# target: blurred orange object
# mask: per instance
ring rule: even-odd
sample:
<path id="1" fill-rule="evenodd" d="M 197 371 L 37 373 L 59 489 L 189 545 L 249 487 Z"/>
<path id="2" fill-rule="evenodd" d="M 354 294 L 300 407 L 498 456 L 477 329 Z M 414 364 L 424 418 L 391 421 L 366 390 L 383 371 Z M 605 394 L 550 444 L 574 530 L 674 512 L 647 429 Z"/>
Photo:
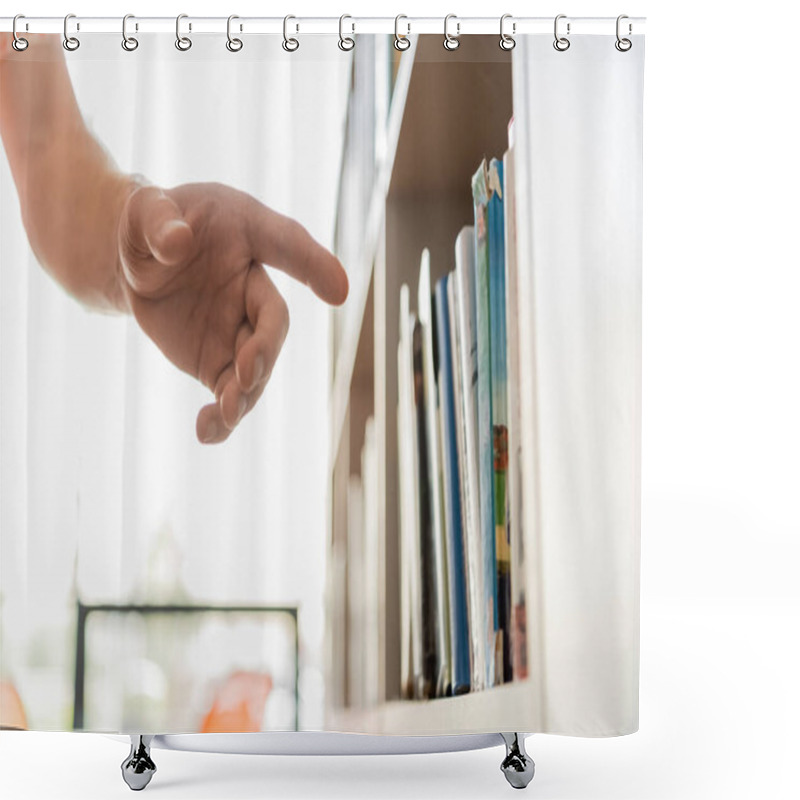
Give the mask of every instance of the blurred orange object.
<path id="1" fill-rule="evenodd" d="M 11 683 L 4 681 L 0 681 L 0 728 L 9 729 L 16 729 L 27 730 L 27 722 L 23 704 L 17 691 Z"/>
<path id="2" fill-rule="evenodd" d="M 201 733 L 220 732 L 260 732 L 266 701 L 273 684 L 270 674 L 236 671 L 228 676 L 217 691 L 211 708 L 204 718 L 200 729 Z"/>

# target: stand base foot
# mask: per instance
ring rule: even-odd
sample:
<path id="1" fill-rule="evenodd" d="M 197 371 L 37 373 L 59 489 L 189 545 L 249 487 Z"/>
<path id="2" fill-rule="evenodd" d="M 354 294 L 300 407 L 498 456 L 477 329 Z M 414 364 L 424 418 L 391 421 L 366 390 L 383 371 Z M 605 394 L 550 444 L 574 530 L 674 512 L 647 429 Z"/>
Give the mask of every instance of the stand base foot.
<path id="1" fill-rule="evenodd" d="M 535 769 L 534 761 L 528 755 L 525 750 L 523 735 L 516 733 L 502 733 L 506 748 L 507 754 L 500 767 L 510 785 L 518 789 L 524 789 L 534 777 Z"/>
<path id="2" fill-rule="evenodd" d="M 122 775 L 125 782 L 132 790 L 139 791 L 145 788 L 151 780 L 157 769 L 150 755 L 150 745 L 153 735 L 130 735 L 131 743 L 131 749 L 129 755 L 121 764 Z"/>

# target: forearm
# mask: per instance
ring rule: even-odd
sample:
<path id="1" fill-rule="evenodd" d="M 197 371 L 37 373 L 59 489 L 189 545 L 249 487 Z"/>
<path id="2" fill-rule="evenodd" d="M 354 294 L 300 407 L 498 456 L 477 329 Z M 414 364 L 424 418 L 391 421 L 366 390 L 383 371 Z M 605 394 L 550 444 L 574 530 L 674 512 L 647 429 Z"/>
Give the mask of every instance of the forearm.
<path id="1" fill-rule="evenodd" d="M 27 35 L 30 45 L 25 52 L 17 53 L 10 48 L 10 34 L 0 35 L 0 131 L 18 193 L 23 220 L 31 247 L 42 265 L 65 289 L 85 304 L 106 311 L 128 311 L 127 302 L 120 286 L 117 227 L 125 200 L 134 186 L 130 178 L 119 171 L 97 141 L 86 128 L 76 102 L 58 35 Z"/>

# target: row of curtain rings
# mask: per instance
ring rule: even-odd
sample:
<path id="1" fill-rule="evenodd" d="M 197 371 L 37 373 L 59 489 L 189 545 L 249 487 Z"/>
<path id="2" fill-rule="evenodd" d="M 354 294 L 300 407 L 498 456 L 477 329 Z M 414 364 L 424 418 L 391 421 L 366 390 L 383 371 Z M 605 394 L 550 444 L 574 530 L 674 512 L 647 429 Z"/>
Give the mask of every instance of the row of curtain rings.
<path id="1" fill-rule="evenodd" d="M 455 14 L 448 14 L 444 19 L 444 34 L 443 47 L 449 51 L 455 51 L 460 45 L 460 22 Z M 516 34 L 516 25 L 511 14 L 504 14 L 500 19 L 500 32 L 499 47 L 506 52 L 512 50 L 517 44 L 512 34 Z M 566 36 L 559 32 L 559 22 L 568 16 L 559 13 L 554 20 L 554 37 L 553 48 L 562 53 L 570 48 L 570 23 L 566 22 Z M 411 24 L 406 20 L 406 33 L 400 34 L 400 21 L 409 18 L 401 13 L 395 19 L 394 47 L 399 51 L 406 51 L 410 46 Z M 351 15 L 345 14 L 339 18 L 339 48 L 344 51 L 352 50 L 355 45 L 355 23 L 351 22 L 350 36 L 344 36 L 344 20 L 352 19 Z M 136 18 L 131 13 L 123 17 L 121 46 L 128 52 L 138 49 L 138 39 L 128 34 L 128 21 Z M 298 39 L 287 34 L 290 21 L 297 18 L 288 14 L 284 19 L 282 48 L 288 52 L 295 52 L 300 46 Z M 64 19 L 63 48 L 69 51 L 77 50 L 80 45 L 79 39 L 68 32 L 68 20 L 77 18 L 75 14 L 67 14 Z M 180 24 L 182 19 L 188 18 L 188 14 L 179 14 L 176 19 L 176 48 L 181 51 L 190 50 L 193 40 L 181 33 Z M 616 21 L 616 49 L 621 52 L 628 52 L 632 46 L 631 40 L 621 35 L 622 21 L 630 17 L 621 14 Z M 242 40 L 231 35 L 232 22 L 240 17 L 232 14 L 227 21 L 227 50 L 237 52 L 243 48 Z M 14 17 L 12 29 L 13 37 L 12 46 L 17 51 L 24 51 L 28 46 L 28 40 L 20 36 L 17 31 L 18 20 L 26 18 L 19 14 Z M 456 34 L 450 32 L 451 20 L 456 20 Z M 506 20 L 511 20 L 512 35 L 506 31 Z M 629 22 L 628 33 L 633 31 Z"/>

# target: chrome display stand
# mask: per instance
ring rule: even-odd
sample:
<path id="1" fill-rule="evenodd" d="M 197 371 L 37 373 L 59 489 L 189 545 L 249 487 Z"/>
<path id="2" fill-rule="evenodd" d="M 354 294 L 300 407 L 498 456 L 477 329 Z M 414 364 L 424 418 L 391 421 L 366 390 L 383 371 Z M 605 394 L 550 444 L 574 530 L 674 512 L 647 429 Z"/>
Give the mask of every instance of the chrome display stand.
<path id="1" fill-rule="evenodd" d="M 140 791 L 148 785 L 157 769 L 151 755 L 151 745 L 155 735 L 130 734 L 130 752 L 121 765 L 122 776 L 128 786 L 135 791 Z M 534 776 L 535 764 L 525 750 L 524 733 L 501 733 L 501 737 L 506 747 L 506 756 L 499 767 L 513 788 L 522 789 L 528 785 Z M 296 732 L 293 736 L 303 736 Z M 451 739 L 460 737 L 445 737 Z"/>

